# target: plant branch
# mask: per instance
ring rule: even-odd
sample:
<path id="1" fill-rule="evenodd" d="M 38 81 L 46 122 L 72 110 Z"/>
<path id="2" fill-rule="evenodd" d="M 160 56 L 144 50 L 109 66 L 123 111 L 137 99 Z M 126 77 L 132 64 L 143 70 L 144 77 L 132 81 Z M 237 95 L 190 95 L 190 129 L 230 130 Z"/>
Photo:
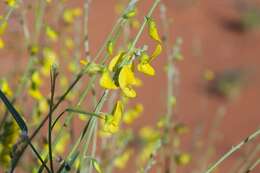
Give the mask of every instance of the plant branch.
<path id="1" fill-rule="evenodd" d="M 239 150 L 239 149 L 250 141 L 254 139 L 259 135 L 260 135 L 260 128 L 258 129 L 253 133 L 241 142 L 235 146 L 234 146 L 227 152 L 218 160 L 213 164 L 204 172 L 206 173 L 210 173 L 217 168 L 220 164 L 234 153 Z"/>

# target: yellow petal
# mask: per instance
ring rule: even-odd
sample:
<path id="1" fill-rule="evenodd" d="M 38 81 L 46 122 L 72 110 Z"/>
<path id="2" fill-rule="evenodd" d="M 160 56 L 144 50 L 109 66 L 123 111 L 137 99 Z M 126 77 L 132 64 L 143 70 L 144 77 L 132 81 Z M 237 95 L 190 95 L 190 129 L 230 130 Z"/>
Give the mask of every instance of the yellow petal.
<path id="1" fill-rule="evenodd" d="M 119 78 L 118 79 L 119 85 L 123 92 L 126 96 L 132 98 L 136 97 L 136 93 L 132 87 L 130 86 L 136 84 L 136 79 L 134 74 L 131 68 L 131 65 L 124 65 L 119 74 Z"/>
<path id="2" fill-rule="evenodd" d="M 42 82 L 42 80 L 41 80 L 39 72 L 35 71 L 34 73 L 33 71 L 32 77 L 32 81 L 35 86 L 36 87 L 40 86 Z"/>
<path id="3" fill-rule="evenodd" d="M 7 81 L 6 80 L 2 80 L 1 83 L 1 89 L 6 95 L 11 97 L 13 94 L 13 93 Z"/>
<path id="4" fill-rule="evenodd" d="M 127 86 L 131 85 L 136 82 L 135 76 L 131 68 L 131 65 L 126 65 L 124 66 L 123 66 L 119 74 L 119 79 L 118 79 L 120 87 L 123 88 Z"/>
<path id="5" fill-rule="evenodd" d="M 4 48 L 5 44 L 2 38 L 0 38 L 0 49 Z"/>
<path id="6" fill-rule="evenodd" d="M 55 41 L 57 41 L 58 37 L 58 35 L 56 31 L 52 28 L 49 26 L 47 26 L 46 29 L 46 34 L 50 40 Z"/>
<path id="7" fill-rule="evenodd" d="M 115 68 L 118 63 L 123 55 L 126 54 L 124 52 L 120 52 L 113 58 L 112 59 L 109 64 L 108 68 L 111 72 L 114 71 Z"/>
<path id="8" fill-rule="evenodd" d="M 0 24 L 1 22 L 0 29 L 0 35 L 3 35 L 5 31 L 8 26 L 8 22 L 6 21 L 0 16 Z"/>
<path id="9" fill-rule="evenodd" d="M 133 150 L 131 149 L 129 149 L 127 150 L 116 158 L 114 162 L 115 166 L 120 169 L 122 169 L 126 167 L 127 165 L 128 160 L 129 162 L 130 157 L 133 153 Z"/>
<path id="10" fill-rule="evenodd" d="M 16 0 L 5 0 L 6 4 L 10 7 L 15 7 L 17 3 Z"/>
<path id="11" fill-rule="evenodd" d="M 39 100 L 43 99 L 43 97 L 41 93 L 38 89 L 29 89 L 29 95 L 33 97 L 34 99 Z"/>
<path id="12" fill-rule="evenodd" d="M 161 44 L 158 44 L 155 49 L 151 56 L 150 62 L 151 60 L 152 62 L 152 60 L 160 55 L 162 51 L 162 47 Z"/>
<path id="13" fill-rule="evenodd" d="M 143 111 L 143 106 L 141 104 L 137 104 L 134 108 L 129 110 L 125 113 L 123 117 L 123 121 L 127 124 L 132 124 L 130 123 L 134 122 L 134 120 L 138 118 Z"/>
<path id="14" fill-rule="evenodd" d="M 114 109 L 113 114 L 113 121 L 117 124 L 119 124 L 120 120 L 121 121 L 123 110 L 123 105 L 121 101 L 118 101 Z"/>
<path id="15" fill-rule="evenodd" d="M 151 18 L 147 18 L 148 26 L 149 33 L 150 37 L 156 41 L 158 41 L 160 44 L 161 42 L 160 36 L 159 36 L 157 27 L 155 21 Z"/>
<path id="16" fill-rule="evenodd" d="M 135 90 L 131 87 L 126 87 L 122 88 L 123 93 L 128 97 L 131 98 L 135 98 L 137 94 L 136 94 Z"/>
<path id="17" fill-rule="evenodd" d="M 155 71 L 153 67 L 148 63 L 141 63 L 143 62 L 139 63 L 137 67 L 138 71 L 142 72 L 143 73 L 148 75 L 153 76 L 155 75 Z"/>
<path id="18" fill-rule="evenodd" d="M 110 75 L 110 72 L 107 70 L 105 70 L 102 74 L 102 75 L 99 82 L 100 86 L 107 89 L 117 89 L 117 87 L 114 82 Z"/>

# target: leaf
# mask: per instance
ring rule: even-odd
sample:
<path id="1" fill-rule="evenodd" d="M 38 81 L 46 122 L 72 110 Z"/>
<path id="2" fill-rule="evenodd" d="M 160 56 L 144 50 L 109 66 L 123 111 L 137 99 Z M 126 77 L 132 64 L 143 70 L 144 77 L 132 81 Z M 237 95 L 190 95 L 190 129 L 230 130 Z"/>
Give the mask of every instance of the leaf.
<path id="1" fill-rule="evenodd" d="M 137 12 L 136 8 L 135 8 L 131 10 L 130 10 L 123 15 L 123 18 L 127 19 L 131 18 L 135 16 Z"/>
<path id="2" fill-rule="evenodd" d="M 109 40 L 111 41 L 108 41 L 107 46 L 107 51 L 110 56 L 113 54 L 114 45 L 113 41 Z"/>
<path id="3" fill-rule="evenodd" d="M 11 114 L 22 131 L 22 134 L 26 136 L 27 136 L 28 132 L 28 129 L 26 124 L 21 116 L 17 111 L 12 104 L 1 90 L 0 91 L 0 97 L 4 103 L 8 110 Z"/>
<path id="4" fill-rule="evenodd" d="M 79 109 L 75 109 L 69 108 L 67 110 L 68 112 L 72 112 L 86 115 L 93 116 L 103 119 L 104 118 L 100 115 L 93 112 L 87 112 Z"/>

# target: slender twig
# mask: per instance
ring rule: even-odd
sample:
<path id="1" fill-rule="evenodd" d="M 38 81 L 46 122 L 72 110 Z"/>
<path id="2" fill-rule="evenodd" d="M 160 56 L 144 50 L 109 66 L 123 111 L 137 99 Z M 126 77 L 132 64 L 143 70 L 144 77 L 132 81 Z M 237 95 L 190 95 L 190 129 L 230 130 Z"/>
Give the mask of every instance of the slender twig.
<path id="1" fill-rule="evenodd" d="M 260 163 L 260 158 L 258 158 L 248 169 L 245 173 L 249 173 L 255 169 Z"/>
<path id="2" fill-rule="evenodd" d="M 89 12 L 89 8 L 90 0 L 84 0 L 83 9 L 84 9 L 83 12 L 84 12 L 83 19 L 83 35 L 84 41 L 83 39 L 84 43 L 83 43 L 84 45 L 84 54 L 85 58 L 89 61 L 89 53 L 90 55 L 89 48 L 89 43 L 88 28 Z"/>
<path id="3" fill-rule="evenodd" d="M 206 173 L 210 173 L 218 167 L 223 161 L 229 157 L 235 152 L 239 150 L 239 149 L 250 141 L 254 139 L 259 135 L 260 135 L 260 128 L 258 129 L 253 133 L 241 142 L 238 144 L 234 146 L 227 152 L 218 160 L 204 172 Z"/>
<path id="4" fill-rule="evenodd" d="M 52 153 L 53 155 L 52 148 L 52 119 L 53 107 L 54 101 L 55 89 L 57 76 L 58 74 L 56 70 L 57 70 L 55 66 L 52 66 L 51 69 L 50 73 L 51 81 L 51 96 L 49 110 L 48 118 L 49 116 L 48 131 L 48 147 L 49 151 L 50 167 L 52 172 L 54 172 L 53 159 Z"/>
<path id="5" fill-rule="evenodd" d="M 41 157 L 37 150 L 33 145 L 31 142 L 31 141 L 28 137 L 26 141 L 28 141 L 28 143 L 31 148 L 37 157 L 44 166 L 46 169 L 48 173 L 54 173 L 52 172 L 51 171 Z"/>

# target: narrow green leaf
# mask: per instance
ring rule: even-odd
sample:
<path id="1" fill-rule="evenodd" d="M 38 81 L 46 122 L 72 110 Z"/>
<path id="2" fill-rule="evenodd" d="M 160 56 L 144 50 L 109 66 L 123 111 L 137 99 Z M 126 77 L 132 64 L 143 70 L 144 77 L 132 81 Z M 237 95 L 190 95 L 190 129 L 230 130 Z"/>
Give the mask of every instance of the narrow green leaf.
<path id="1" fill-rule="evenodd" d="M 70 112 L 81 114 L 85 115 L 94 116 L 99 118 L 104 119 L 102 116 L 93 112 L 86 112 L 82 110 L 69 108 L 68 107 L 67 111 Z"/>
<path id="2" fill-rule="evenodd" d="M 27 136 L 28 132 L 28 129 L 26 124 L 21 116 L 17 111 L 12 104 L 1 90 L 0 91 L 0 97 L 7 108 L 8 110 L 11 114 L 22 131 L 22 135 Z"/>

